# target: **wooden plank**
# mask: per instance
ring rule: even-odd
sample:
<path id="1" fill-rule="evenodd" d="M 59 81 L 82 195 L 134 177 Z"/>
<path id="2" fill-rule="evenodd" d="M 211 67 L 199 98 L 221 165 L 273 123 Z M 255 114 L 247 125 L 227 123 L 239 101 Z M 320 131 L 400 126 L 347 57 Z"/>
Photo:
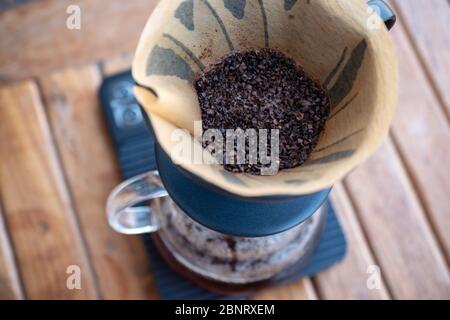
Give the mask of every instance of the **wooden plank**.
<path id="1" fill-rule="evenodd" d="M 102 73 L 106 75 L 110 75 L 118 73 L 132 69 L 131 68 L 132 62 L 134 55 L 133 53 L 124 53 L 119 55 L 101 62 L 101 67 Z"/>
<path id="2" fill-rule="evenodd" d="M 392 127 L 393 136 L 402 159 L 424 206 L 434 229 L 446 254 L 447 261 L 450 261 L 450 204 L 448 196 L 450 192 L 450 178 L 448 162 L 450 158 L 450 127 L 440 106 L 415 55 L 405 34 L 403 26 L 400 22 L 392 34 L 397 50 L 400 61 L 400 85 L 398 110 Z"/>
<path id="3" fill-rule="evenodd" d="M 0 82 L 4 82 L 34 76 L 69 65 L 79 65 L 117 55 L 122 52 L 129 52 L 136 48 L 138 40 L 146 21 L 156 4 L 157 0 L 135 0 L 131 1 L 113 0 L 80 0 L 75 3 L 81 9 L 81 28 L 71 30 L 66 27 L 66 21 L 70 15 L 66 12 L 68 5 L 74 5 L 73 1 L 63 0 L 40 0 L 9 10 L 0 12 L 0 64 Z"/>
<path id="4" fill-rule="evenodd" d="M 66 69 L 41 78 L 40 82 L 57 144 L 80 221 L 81 226 L 86 238 L 87 244 L 103 298 L 108 299 L 149 299 L 158 297 L 154 285 L 143 243 L 139 237 L 121 235 L 113 231 L 108 225 L 105 212 L 105 205 L 108 195 L 121 180 L 107 129 L 97 96 L 101 80 L 100 72 L 96 66 Z"/>
<path id="5" fill-rule="evenodd" d="M 26 297 L 30 299 L 84 299 L 97 297 L 95 284 L 75 219 L 58 161 L 55 152 L 50 131 L 36 85 L 29 81 L 0 89 L 0 118 L 2 122 L 0 129 L 0 173 L 0 187 L 6 223 L 14 248 L 23 282 Z M 79 266 L 81 273 L 81 289 L 69 290 L 67 286 L 67 268 L 72 265 Z"/>
<path id="6" fill-rule="evenodd" d="M 432 80 L 436 92 L 440 100 L 444 105 L 449 120 L 450 118 L 450 92 L 449 88 L 450 80 L 450 73 L 448 72 L 450 64 L 450 29 L 449 25 L 450 17 L 450 6 L 448 0 L 430 0 L 426 1 L 420 0 L 397 0 L 392 1 L 400 16 L 401 21 L 403 21 L 407 28 L 409 36 L 418 52 L 423 64 L 427 67 L 428 78 Z"/>
<path id="7" fill-rule="evenodd" d="M 308 278 L 306 278 L 297 283 L 289 285 L 289 286 L 273 288 L 263 290 L 257 294 L 252 298 L 255 300 L 317 300 L 317 295 L 314 288 L 312 281 Z"/>
<path id="8" fill-rule="evenodd" d="M 385 279 L 393 297 L 397 299 L 450 299 L 450 279 L 448 267 L 414 193 L 391 142 L 387 141 L 382 147 L 379 152 L 346 179 L 347 186 L 364 230 L 370 243 L 376 259 L 380 266 L 382 275 Z"/>
<path id="9" fill-rule="evenodd" d="M 317 286 L 320 298 L 325 299 L 350 300 L 389 299 L 389 294 L 387 290 L 383 279 L 380 279 L 380 288 L 368 288 L 367 283 L 369 276 L 370 267 L 377 264 L 373 257 L 357 219 L 356 214 L 342 184 L 338 183 L 333 188 L 331 196 L 335 209 L 345 233 L 348 245 L 347 250 L 347 254 L 344 260 L 332 268 L 318 275 L 314 279 Z"/>
<path id="10" fill-rule="evenodd" d="M 8 233 L 4 221 L 2 212 L 0 209 L 0 300 L 24 299 L 24 298 L 16 265 L 13 252 L 10 241 L 8 237 Z"/>

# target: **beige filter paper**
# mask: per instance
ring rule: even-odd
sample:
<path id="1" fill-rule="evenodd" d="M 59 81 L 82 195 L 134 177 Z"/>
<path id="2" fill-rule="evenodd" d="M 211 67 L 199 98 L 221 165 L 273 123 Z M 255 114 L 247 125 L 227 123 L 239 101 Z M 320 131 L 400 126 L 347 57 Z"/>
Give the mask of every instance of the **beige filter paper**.
<path id="1" fill-rule="evenodd" d="M 152 90 L 135 87 L 137 98 L 149 116 L 159 143 L 175 162 L 191 173 L 212 184 L 234 194 L 251 197 L 278 195 L 299 195 L 312 193 L 329 187 L 374 153 L 387 134 L 394 114 L 397 96 L 397 61 L 387 29 L 373 10 L 369 9 L 364 0 L 161 0 L 149 19 L 141 36 L 133 64 L 133 75 L 137 83 Z M 192 161 L 203 153 L 199 139 L 194 134 L 194 123 L 201 120 L 200 107 L 193 85 L 193 78 L 210 63 L 235 50 L 258 49 L 266 47 L 276 49 L 291 57 L 328 90 L 332 104 L 331 114 L 317 146 L 307 162 L 302 166 L 281 172 L 272 176 L 256 176 L 226 172 L 220 164 L 198 164 Z M 175 152 L 183 139 L 193 145 L 192 152 Z M 205 159 L 212 161 L 212 156 L 204 153 Z"/>

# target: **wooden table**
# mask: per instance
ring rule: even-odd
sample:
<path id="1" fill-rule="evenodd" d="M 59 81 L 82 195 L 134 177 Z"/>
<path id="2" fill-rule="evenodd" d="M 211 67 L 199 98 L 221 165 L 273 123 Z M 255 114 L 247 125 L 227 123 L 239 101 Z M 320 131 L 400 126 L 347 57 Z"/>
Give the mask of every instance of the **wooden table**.
<path id="1" fill-rule="evenodd" d="M 114 1 L 75 1 L 82 9 L 82 30 L 68 30 L 65 26 L 69 1 L 41 0 L 6 8 L 0 15 L 0 299 L 157 299 L 158 295 L 140 238 L 120 235 L 111 230 L 105 219 L 105 200 L 111 190 L 121 179 L 100 109 L 97 92 L 103 76 L 128 68 L 141 30 L 156 1 L 152 0 Z M 344 261 L 332 269 L 288 287 L 273 289 L 258 294 L 257 299 L 450 299 L 450 89 L 450 9 L 448 0 L 391 0 L 401 19 L 392 34 L 400 61 L 400 94 L 398 110 L 389 138 L 375 155 L 334 188 L 332 197 L 349 242 L 348 253 Z M 67 269 L 69 265 L 81 266 L 81 290 L 66 289 Z M 370 290 L 367 284 L 374 266 L 380 266 L 381 282 L 378 289 Z"/>

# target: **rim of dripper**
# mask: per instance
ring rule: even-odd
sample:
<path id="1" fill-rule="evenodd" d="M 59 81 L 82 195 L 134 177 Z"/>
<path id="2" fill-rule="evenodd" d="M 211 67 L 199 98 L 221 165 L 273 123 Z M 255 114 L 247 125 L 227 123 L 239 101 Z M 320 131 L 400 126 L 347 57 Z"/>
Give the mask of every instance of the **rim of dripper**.
<path id="1" fill-rule="evenodd" d="M 331 150 L 311 159 L 315 163 L 311 171 L 297 175 L 292 179 L 284 173 L 279 174 L 286 176 L 276 180 L 274 184 L 268 184 L 259 177 L 248 177 L 244 175 L 238 179 L 243 181 L 238 181 L 218 167 L 206 170 L 202 167 L 189 165 L 181 163 L 182 167 L 222 188 L 236 194 L 256 197 L 265 196 L 290 194 L 294 196 L 319 191 L 330 186 L 343 177 L 353 168 L 371 155 L 387 134 L 387 127 L 391 119 L 387 121 L 376 121 L 381 114 L 374 109 L 389 109 L 384 118 L 391 118 L 396 90 L 396 86 L 390 86 L 388 91 L 386 87 L 388 81 L 374 81 L 369 90 L 364 90 L 364 95 L 356 92 L 355 96 L 373 102 L 374 108 L 362 108 L 370 111 L 369 124 L 362 128 L 355 128 L 347 133 L 335 137 L 340 139 L 332 139 L 320 147 L 328 147 L 359 135 L 355 143 Z M 366 58 L 361 61 L 368 60 L 367 53 L 371 52 L 369 64 L 363 63 L 366 69 L 378 68 L 379 64 L 386 65 L 381 71 L 386 69 L 395 70 L 396 63 L 389 37 L 385 34 L 384 30 L 367 32 L 366 20 L 363 16 L 367 8 L 360 2 L 354 1 L 355 5 L 336 6 L 339 11 L 352 10 L 361 14 L 353 19 L 347 19 L 348 14 L 338 15 L 335 20 L 351 32 L 345 34 L 350 34 L 351 41 L 338 49 L 335 54 L 326 61 L 330 64 L 330 71 L 336 70 L 340 68 L 331 69 L 337 63 L 336 68 L 343 60 L 346 64 L 340 69 L 344 69 L 354 55 L 354 63 L 360 63 L 358 57 L 366 51 Z M 153 78 L 146 72 L 153 50 L 160 47 L 176 52 L 177 56 L 192 66 L 195 72 L 195 64 L 163 35 L 171 33 L 178 35 L 177 30 L 187 31 L 180 26 L 176 16 L 176 6 L 167 7 L 165 12 L 161 7 L 161 13 L 167 13 L 167 19 L 156 19 L 156 14 L 150 18 L 142 35 L 133 65 L 133 72 L 134 78 L 143 84 L 154 88 L 167 106 L 178 105 L 169 99 L 163 100 L 164 93 L 171 97 L 172 90 L 157 91 L 159 81 L 165 81 L 172 75 L 170 82 L 174 88 L 191 92 L 191 87 L 186 87 L 180 82 L 182 77 L 175 79 L 172 73 L 155 73 Z M 157 134 L 157 138 L 166 152 L 170 154 L 171 143 L 166 140 L 166 129 L 192 129 L 190 125 L 186 125 L 182 117 L 174 119 L 144 103 L 147 111 L 161 128 L 165 135 Z M 334 8 L 325 1 L 316 2 L 327 4 L 318 9 L 326 9 L 327 13 L 334 14 Z M 320 169 L 319 164 L 336 163 L 335 169 Z M 382 88 L 386 89 L 387 95 L 373 94 Z M 371 134 L 378 129 L 384 133 L 379 135 Z M 392 79 L 398 80 L 396 74 L 392 70 Z M 369 146 L 363 145 L 362 141 L 371 141 Z M 177 109 L 164 108 L 160 110 L 168 110 L 177 111 Z M 341 75 L 338 73 L 334 75 L 338 80 Z M 181 39 L 187 34 L 181 33 L 179 38 Z M 379 39 L 383 41 L 386 45 L 381 46 Z M 146 96 L 141 96 L 142 102 L 146 100 Z M 208 64 L 207 59 L 201 63 Z M 167 27 L 170 21 L 172 28 Z M 216 51 L 218 57 L 221 50 Z M 196 53 L 190 46 L 191 52 Z M 313 75 L 318 76 L 314 72 L 310 71 Z M 304 60 L 302 65 L 307 65 Z"/>

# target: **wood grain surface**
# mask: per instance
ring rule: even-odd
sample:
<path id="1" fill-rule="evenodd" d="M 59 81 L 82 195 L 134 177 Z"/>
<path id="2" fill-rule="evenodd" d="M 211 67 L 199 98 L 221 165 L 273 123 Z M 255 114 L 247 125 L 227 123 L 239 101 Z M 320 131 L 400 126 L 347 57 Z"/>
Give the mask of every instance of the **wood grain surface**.
<path id="1" fill-rule="evenodd" d="M 450 64 L 450 29 L 449 25 L 450 17 L 450 4 L 448 0 L 391 0 L 397 10 L 400 18 L 406 27 L 408 37 L 411 42 L 412 48 L 416 51 L 418 59 L 424 67 L 424 71 L 427 77 L 425 81 L 429 81 L 436 95 L 437 100 L 441 103 L 447 114 L 447 119 L 450 119 L 450 73 L 448 72 Z"/>
<path id="2" fill-rule="evenodd" d="M 146 254 L 140 237 L 128 237 L 114 232 L 108 225 L 105 212 L 105 203 L 110 192 L 121 181 L 116 161 L 111 161 L 115 158 L 98 97 L 98 90 L 101 83 L 101 74 L 96 66 L 88 66 L 83 68 L 66 69 L 42 78 L 40 82 L 42 86 L 43 95 L 48 111 L 51 124 L 72 195 L 75 207 L 83 229 L 86 235 L 87 245 L 102 297 L 106 299 L 134 299 L 157 298 L 155 292 Z"/>
<path id="3" fill-rule="evenodd" d="M 120 0 L 77 1 L 82 11 L 82 29 L 70 31 L 65 26 L 69 1 L 41 0 L 0 11 L 0 174 L 0 299 L 158 299 L 158 294 L 140 238 L 115 234 L 107 225 L 104 207 L 109 192 L 121 180 L 111 143 L 106 130 L 97 95 L 102 78 L 129 68 L 140 32 L 156 0 Z M 332 269 L 289 286 L 264 290 L 253 298 L 260 299 L 450 299 L 450 199 L 450 166 L 450 103 L 448 66 L 450 57 L 450 6 L 447 0 L 391 0 L 401 19 L 392 33 L 400 63 L 400 91 L 398 108 L 389 139 L 375 155 L 334 188 L 331 196 L 348 242 L 347 257 Z M 81 290 L 69 290 L 66 284 L 70 264 L 81 268 Z M 368 289 L 369 266 L 379 266 L 381 274 L 379 289 Z"/>
<path id="4" fill-rule="evenodd" d="M 343 185 L 340 183 L 333 187 L 331 196 L 337 215 L 345 233 L 348 245 L 346 258 L 335 267 L 320 274 L 315 277 L 315 282 L 322 298 L 327 299 L 344 299 L 349 300 L 390 299 L 383 277 L 381 277 L 380 288 L 368 288 L 367 283 L 369 276 L 370 267 L 377 264 L 374 258 L 369 245 L 360 225 L 355 211 Z"/>
<path id="5" fill-rule="evenodd" d="M 19 277 L 17 270 L 17 266 L 14 255 L 13 249 L 11 245 L 7 229 L 3 220 L 2 213 L 0 209 L 0 300 L 6 300 L 21 299 L 24 297 Z"/>
<path id="6" fill-rule="evenodd" d="M 448 268 L 443 255 L 438 248 L 436 240 L 417 198 L 391 142 L 387 141 L 375 156 L 359 168 L 346 179 L 346 185 L 352 195 L 352 199 L 359 216 L 362 227 L 370 243 L 381 270 L 381 274 L 386 280 L 393 298 L 400 299 L 427 299 L 450 298 L 450 278 Z"/>
<path id="7" fill-rule="evenodd" d="M 122 52 L 127 52 L 135 49 L 141 32 L 157 1 L 153 0 L 112 1 L 108 0 L 79 0 L 75 2 L 66 0 L 40 0 L 0 12 L 0 82 L 4 82 L 34 76 L 69 65 L 79 65 L 114 56 Z M 80 29 L 70 29 L 65 25 L 69 15 L 67 11 L 68 5 L 79 5 L 81 21 Z"/>
<path id="8" fill-rule="evenodd" d="M 420 67 L 420 63 L 409 45 L 401 22 L 392 33 L 399 58 L 403 62 L 400 66 L 400 84 L 398 110 L 392 128 L 393 137 L 405 166 L 417 192 L 418 197 L 445 252 L 447 261 L 450 261 L 450 208 L 448 196 L 450 192 L 450 174 L 442 174 L 446 167 L 450 170 L 448 163 L 450 156 L 450 148 L 446 147 L 450 141 L 450 128 L 438 100 L 434 94 L 431 86 L 427 81 L 426 75 Z"/>
<path id="9" fill-rule="evenodd" d="M 19 269 L 23 280 L 26 297 L 34 299 L 87 298 L 98 298 L 96 286 L 72 206 L 55 150 L 52 138 L 37 87 L 33 82 L 27 81 L 0 89 L 0 118 L 2 122 L 0 129 L 1 140 L 0 145 L 0 188 L 2 192 L 2 200 L 6 224 L 9 230 L 19 265 Z M 67 276 L 66 269 L 72 265 L 79 266 L 82 273 L 81 290 L 68 290 L 66 286 Z"/>

